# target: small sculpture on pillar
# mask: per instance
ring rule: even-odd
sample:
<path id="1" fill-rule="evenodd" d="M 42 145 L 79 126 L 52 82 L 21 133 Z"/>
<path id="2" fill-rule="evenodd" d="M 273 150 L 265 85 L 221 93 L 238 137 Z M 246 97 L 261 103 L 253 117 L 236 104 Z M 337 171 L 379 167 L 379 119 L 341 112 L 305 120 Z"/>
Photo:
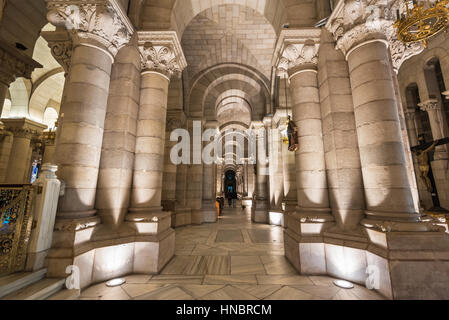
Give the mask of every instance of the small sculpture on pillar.
<path id="1" fill-rule="evenodd" d="M 286 123 L 287 127 L 287 132 L 289 145 L 288 150 L 292 152 L 296 152 L 297 151 L 299 147 L 298 134 L 298 129 L 295 123 L 292 121 L 290 116 L 289 115 Z"/>
<path id="2" fill-rule="evenodd" d="M 440 202 L 438 197 L 436 184 L 433 176 L 431 164 L 431 160 L 429 154 L 431 152 L 438 146 L 442 145 L 449 144 L 449 138 L 442 139 L 427 143 L 425 141 L 424 135 L 420 135 L 418 138 L 419 145 L 412 148 L 412 152 L 414 152 L 417 156 L 420 175 L 428 191 L 431 193 L 434 206 L 430 211 L 447 211 L 440 207 Z"/>

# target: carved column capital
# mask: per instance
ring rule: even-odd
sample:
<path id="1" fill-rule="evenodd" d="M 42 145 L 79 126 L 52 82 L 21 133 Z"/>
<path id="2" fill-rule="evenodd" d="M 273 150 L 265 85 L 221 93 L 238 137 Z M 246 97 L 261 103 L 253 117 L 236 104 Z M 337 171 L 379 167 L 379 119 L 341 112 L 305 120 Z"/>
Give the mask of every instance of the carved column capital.
<path id="1" fill-rule="evenodd" d="M 431 111 L 437 110 L 441 110 L 441 105 L 438 100 L 434 99 L 430 99 L 418 105 L 422 111 L 428 112 Z"/>
<path id="2" fill-rule="evenodd" d="M 9 87 L 10 84 L 18 77 L 22 77 L 30 79 L 31 75 L 35 68 L 40 68 L 43 66 L 38 63 L 4 41 L 0 41 L 0 82 Z"/>
<path id="3" fill-rule="evenodd" d="M 299 70 L 307 68 L 316 69 L 318 62 L 318 54 L 320 43 L 321 29 L 315 28 L 303 28 L 301 29 L 290 29 L 282 30 L 277 43 L 274 56 L 272 63 L 275 67 L 281 76 L 294 73 Z"/>
<path id="4" fill-rule="evenodd" d="M 187 63 L 180 43 L 177 36 L 176 32 L 172 31 L 143 31 L 138 33 L 138 40 L 139 50 L 141 55 L 142 71 L 150 71 L 160 73 L 170 79 L 173 74 L 180 75 L 187 65 Z"/>
<path id="5" fill-rule="evenodd" d="M 403 2 L 395 0 L 351 0 L 349 1 L 340 1 L 338 5 L 333 12 L 326 25 L 326 29 L 332 33 L 336 42 L 336 48 L 341 50 L 347 56 L 356 47 L 364 42 L 377 40 L 384 41 L 389 48 L 392 58 L 393 68 L 397 73 L 403 62 L 415 55 L 421 53 L 424 49 L 423 44 L 417 43 L 405 45 L 397 39 L 397 33 L 394 24 L 397 19 L 397 10 L 402 9 Z"/>
<path id="6" fill-rule="evenodd" d="M 73 51 L 73 43 L 69 34 L 67 31 L 44 31 L 46 32 L 41 32 L 41 36 L 48 42 L 48 45 L 51 50 L 52 55 L 59 64 L 61 65 L 65 72 L 65 74 L 68 74 L 70 70 L 72 53 Z"/>
<path id="7" fill-rule="evenodd" d="M 128 43 L 134 31 L 133 27 L 126 14 L 117 0 L 47 0 L 47 19 L 54 25 L 58 27 L 65 27 L 69 32 L 76 44 L 86 44 L 100 48 L 105 50 L 114 57 L 120 48 Z"/>

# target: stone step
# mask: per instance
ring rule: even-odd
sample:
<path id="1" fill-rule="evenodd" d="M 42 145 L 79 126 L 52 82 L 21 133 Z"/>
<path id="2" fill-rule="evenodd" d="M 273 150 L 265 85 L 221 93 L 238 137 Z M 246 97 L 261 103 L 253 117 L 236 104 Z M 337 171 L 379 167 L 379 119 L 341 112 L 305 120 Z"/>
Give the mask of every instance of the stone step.
<path id="1" fill-rule="evenodd" d="M 1 298 L 19 290 L 43 279 L 48 269 L 42 269 L 34 272 L 24 272 L 16 273 L 0 277 L 0 298 Z"/>
<path id="2" fill-rule="evenodd" d="M 62 290 L 64 286 L 66 278 L 46 278 L 12 293 L 2 298 L 2 300 L 44 300 Z"/>
<path id="3" fill-rule="evenodd" d="M 54 294 L 47 299 L 48 300 L 76 300 L 79 298 L 80 294 L 80 290 L 72 290 L 64 289 Z"/>

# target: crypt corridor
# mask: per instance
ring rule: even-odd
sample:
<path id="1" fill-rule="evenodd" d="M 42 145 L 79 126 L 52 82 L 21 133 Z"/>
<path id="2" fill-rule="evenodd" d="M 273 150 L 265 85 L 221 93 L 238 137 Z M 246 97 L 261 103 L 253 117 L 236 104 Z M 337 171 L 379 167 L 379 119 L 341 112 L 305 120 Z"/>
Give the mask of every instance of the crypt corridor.
<path id="1" fill-rule="evenodd" d="M 441 32 L 424 42 L 402 43 L 394 23 L 408 10 L 404 0 L 0 0 L 0 299 L 295 299 L 398 299 L 449 299 L 449 33 Z M 346 290 L 333 285 L 334 280 L 350 282 L 356 287 Z M 226 202 L 222 216 L 217 213 L 217 200 Z M 228 200 L 236 202 L 235 208 L 228 208 Z M 121 284 L 110 288 L 104 283 Z"/>

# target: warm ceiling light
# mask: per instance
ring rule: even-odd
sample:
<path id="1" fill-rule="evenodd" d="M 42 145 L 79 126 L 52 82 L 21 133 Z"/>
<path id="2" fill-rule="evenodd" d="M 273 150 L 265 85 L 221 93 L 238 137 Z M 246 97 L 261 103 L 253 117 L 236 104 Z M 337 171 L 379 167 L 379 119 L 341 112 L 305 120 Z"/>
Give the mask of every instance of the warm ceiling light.
<path id="1" fill-rule="evenodd" d="M 354 286 L 351 282 L 344 280 L 336 280 L 333 282 L 335 286 L 345 289 L 353 289 L 354 287 Z"/>

